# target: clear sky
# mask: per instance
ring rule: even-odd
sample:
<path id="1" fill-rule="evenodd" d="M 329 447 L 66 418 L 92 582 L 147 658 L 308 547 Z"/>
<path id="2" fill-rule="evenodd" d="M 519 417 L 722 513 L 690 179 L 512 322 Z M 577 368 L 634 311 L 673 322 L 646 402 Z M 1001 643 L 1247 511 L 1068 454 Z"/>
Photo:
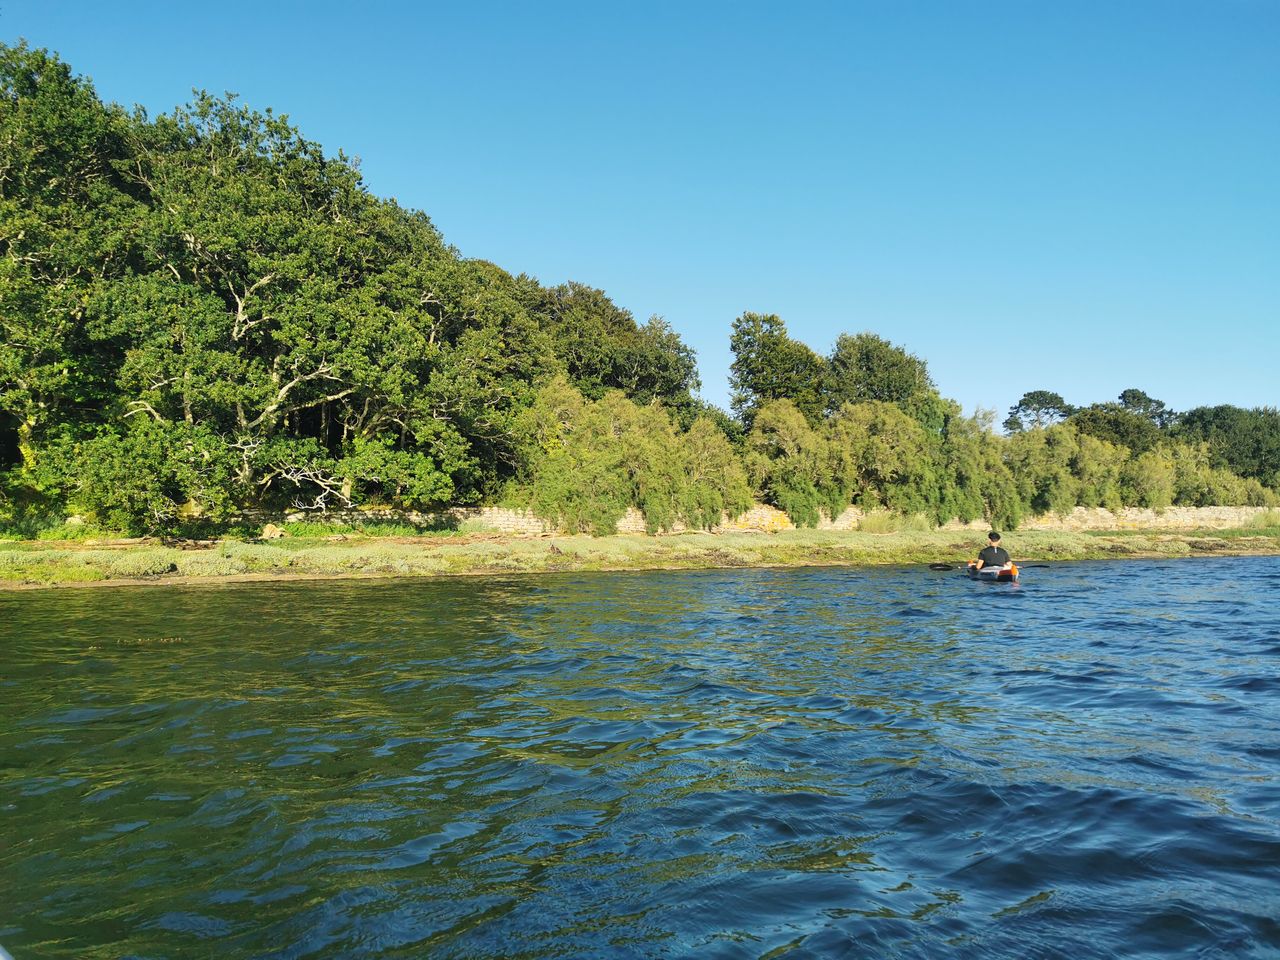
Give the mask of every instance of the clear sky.
<path id="1" fill-rule="evenodd" d="M 251 105 L 287 112 L 309 138 L 360 157 L 371 190 L 427 212 L 460 252 L 554 284 L 571 278 L 602 288 L 640 319 L 661 313 L 698 352 L 706 399 L 727 403 L 730 324 L 744 310 L 779 313 L 795 336 L 826 353 L 839 333 L 871 330 L 923 356 L 944 395 L 1003 412 L 1027 390 L 1049 388 L 1082 405 L 1136 386 L 1180 409 L 1207 403 L 1280 405 L 1280 0 L 1179 0 L 755 2 L 538 3 L 304 2 L 221 0 L 217 3 L 0 0 L 0 37 L 55 49 L 106 98 L 160 112 L 189 99 L 191 88 L 240 92 Z"/>

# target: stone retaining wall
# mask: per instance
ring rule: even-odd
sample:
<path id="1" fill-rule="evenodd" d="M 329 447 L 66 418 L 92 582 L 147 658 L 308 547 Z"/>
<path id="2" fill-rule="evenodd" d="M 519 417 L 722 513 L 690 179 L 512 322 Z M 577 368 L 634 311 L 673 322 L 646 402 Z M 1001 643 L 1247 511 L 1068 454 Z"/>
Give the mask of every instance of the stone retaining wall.
<path id="1" fill-rule="evenodd" d="M 1049 515 L 1024 519 L 1019 530 L 1067 531 L 1224 529 L 1246 527 L 1268 507 L 1171 507 L 1158 513 L 1150 509 L 1127 508 L 1115 513 L 1105 509 L 1077 507 L 1066 516 Z M 434 514 L 378 508 L 359 510 L 331 511 L 325 514 L 301 513 L 245 517 L 258 523 L 309 520 L 355 525 L 372 522 L 407 523 L 426 528 L 453 529 L 474 528 L 478 532 L 490 531 L 510 536 L 540 536 L 556 532 L 554 525 L 527 511 L 494 506 L 454 508 Z M 776 532 L 796 528 L 788 516 L 773 506 L 758 503 L 736 518 L 726 518 L 713 532 L 746 531 Z M 857 530 L 865 513 L 852 506 L 833 519 L 822 515 L 818 525 L 819 530 Z M 630 507 L 617 526 L 618 534 L 643 535 L 647 530 L 642 512 Z M 953 519 L 941 529 L 986 531 L 988 524 L 981 520 L 965 523 Z M 678 523 L 672 532 L 679 533 L 688 528 Z"/>
<path id="2" fill-rule="evenodd" d="M 1165 530 L 1220 529 L 1248 527 L 1257 516 L 1268 511 L 1266 507 L 1170 507 L 1160 512 L 1142 508 L 1124 508 L 1117 513 L 1101 508 L 1078 507 L 1066 516 L 1047 515 L 1025 519 L 1019 528 L 1023 530 L 1097 531 L 1142 529 Z"/>
<path id="3" fill-rule="evenodd" d="M 479 507 L 457 507 L 437 512 L 422 512 L 380 508 L 333 510 L 323 513 L 307 512 L 254 516 L 254 521 L 275 522 L 311 521 L 336 524 L 357 525 L 374 522 L 403 523 L 425 528 L 446 530 L 474 528 L 478 532 L 490 531 L 515 536 L 537 536 L 554 532 L 554 526 L 528 511 L 495 506 Z"/>

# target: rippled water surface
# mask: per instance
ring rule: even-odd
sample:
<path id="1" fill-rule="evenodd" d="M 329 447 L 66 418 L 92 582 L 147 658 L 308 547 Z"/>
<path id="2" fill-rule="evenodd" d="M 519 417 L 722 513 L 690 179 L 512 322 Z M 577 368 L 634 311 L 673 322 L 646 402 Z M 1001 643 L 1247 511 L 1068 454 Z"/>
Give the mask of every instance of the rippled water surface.
<path id="1" fill-rule="evenodd" d="M 991 585 L 917 568 L 768 570 L 67 591 L 0 595 L 0 942 L 19 960 L 31 957 L 1008 957 L 1277 956 L 1280 940 L 1280 559 L 1072 564 L 1027 571 L 1023 585 Z"/>

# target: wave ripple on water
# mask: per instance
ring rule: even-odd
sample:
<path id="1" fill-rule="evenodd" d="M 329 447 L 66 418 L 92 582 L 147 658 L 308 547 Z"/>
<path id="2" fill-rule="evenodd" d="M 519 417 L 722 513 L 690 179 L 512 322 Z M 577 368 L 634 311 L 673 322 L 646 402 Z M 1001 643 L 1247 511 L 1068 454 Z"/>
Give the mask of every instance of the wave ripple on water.
<path id="1" fill-rule="evenodd" d="M 4 637 L 0 686 L 0 941 L 17 957 L 531 957 L 1057 957 L 1277 956 L 1280 952 L 1280 659 L 1279 559 L 1060 564 L 1010 588 L 917 569 L 829 569 L 547 576 L 534 579 L 370 582 L 75 591 L 0 597 Z"/>

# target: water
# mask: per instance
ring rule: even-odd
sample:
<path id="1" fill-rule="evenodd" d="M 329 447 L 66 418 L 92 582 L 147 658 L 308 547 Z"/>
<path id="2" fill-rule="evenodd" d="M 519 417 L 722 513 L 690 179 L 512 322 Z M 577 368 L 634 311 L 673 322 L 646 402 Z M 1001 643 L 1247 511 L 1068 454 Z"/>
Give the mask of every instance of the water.
<path id="1" fill-rule="evenodd" d="M 1010 588 L 917 568 L 774 570 L 122 589 L 0 595 L 0 941 L 16 958 L 455 957 L 1259 957 L 1280 955 L 1280 558 L 1055 565 Z"/>

